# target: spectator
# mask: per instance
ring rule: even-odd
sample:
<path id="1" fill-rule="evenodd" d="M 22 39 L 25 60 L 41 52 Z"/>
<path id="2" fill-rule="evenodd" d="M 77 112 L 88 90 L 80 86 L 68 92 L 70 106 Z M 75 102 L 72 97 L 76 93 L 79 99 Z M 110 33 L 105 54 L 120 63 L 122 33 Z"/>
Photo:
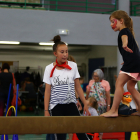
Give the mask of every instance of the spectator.
<path id="1" fill-rule="evenodd" d="M 110 110 L 110 86 L 108 81 L 104 80 L 103 81 L 104 75 L 104 74 L 102 70 L 100 69 L 96 69 L 93 73 L 93 79 L 89 81 L 88 89 L 86 97 L 87 100 L 89 96 L 90 97 L 93 97 L 91 96 L 95 97 L 96 101 L 97 99 L 98 105 L 98 110 L 97 108 L 98 115 L 99 115 L 105 112 Z"/>
<path id="2" fill-rule="evenodd" d="M 13 77 L 11 72 L 9 72 L 10 68 L 9 64 L 8 63 L 4 63 L 2 67 L 2 72 L 0 74 L 0 116 L 3 116 L 4 114 L 4 110 L 6 101 L 8 97 L 9 88 L 10 84 L 14 83 L 13 82 Z M 13 96 L 13 90 L 11 90 L 10 97 L 10 102 L 9 100 L 10 104 Z M 11 113 L 13 112 L 9 111 L 9 115 L 11 115 Z"/>
<path id="3" fill-rule="evenodd" d="M 93 116 L 98 116 L 97 110 L 98 106 L 97 100 L 93 97 L 89 97 L 91 98 L 88 98 L 87 103 L 88 105 L 88 109 L 92 117 Z M 99 133 L 99 139 L 102 140 L 102 137 L 103 133 Z M 93 139 L 92 135 L 88 135 L 89 139 L 92 140 L 93 140 Z"/>
<path id="4" fill-rule="evenodd" d="M 30 78 L 25 78 L 25 81 L 23 85 L 23 89 L 24 91 L 28 91 L 29 92 L 27 98 L 34 99 L 36 99 L 36 93 L 34 85 L 30 80 Z"/>
<path id="5" fill-rule="evenodd" d="M 2 72 L 2 68 L 0 66 L 0 74 Z"/>

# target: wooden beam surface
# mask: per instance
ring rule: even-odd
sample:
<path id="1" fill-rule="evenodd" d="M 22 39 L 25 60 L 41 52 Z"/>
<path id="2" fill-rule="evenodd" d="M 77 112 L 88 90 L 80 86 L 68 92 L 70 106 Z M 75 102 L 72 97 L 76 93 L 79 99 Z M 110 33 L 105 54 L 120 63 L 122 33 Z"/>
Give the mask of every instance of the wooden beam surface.
<path id="1" fill-rule="evenodd" d="M 69 117 L 71 116 L 63 117 L 65 116 L 57 117 L 59 116 L 53 117 L 42 117 L 44 116 L 36 117 L 28 117 L 24 116 L 26 117 L 0 117 L 0 134 L 39 134 L 58 133 L 83 133 L 102 132 L 136 132 L 140 131 L 140 117 L 136 116 L 123 117 L 111 118 L 105 118 L 100 116 L 94 117 L 75 116 Z"/>

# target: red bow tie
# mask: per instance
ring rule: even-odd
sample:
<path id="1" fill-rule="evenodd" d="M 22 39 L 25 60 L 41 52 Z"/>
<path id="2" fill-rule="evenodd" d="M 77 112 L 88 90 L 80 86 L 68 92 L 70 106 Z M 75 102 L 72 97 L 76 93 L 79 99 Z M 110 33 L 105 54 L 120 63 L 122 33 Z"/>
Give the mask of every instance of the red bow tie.
<path id="1" fill-rule="evenodd" d="M 66 62 L 60 65 L 60 63 L 59 65 L 56 58 L 56 64 L 53 68 L 51 72 L 50 77 L 54 76 L 53 75 L 53 73 L 56 67 L 57 66 L 69 69 L 69 70 L 73 69 L 68 65 L 67 66 Z"/>

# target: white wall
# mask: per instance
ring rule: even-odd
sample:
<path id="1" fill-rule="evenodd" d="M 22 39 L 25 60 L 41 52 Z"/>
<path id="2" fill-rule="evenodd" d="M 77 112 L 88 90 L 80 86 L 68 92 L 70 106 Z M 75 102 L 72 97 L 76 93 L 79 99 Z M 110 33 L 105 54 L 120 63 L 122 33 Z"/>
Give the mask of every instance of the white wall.
<path id="1" fill-rule="evenodd" d="M 88 67 L 88 58 L 105 58 L 105 66 L 117 66 L 117 47 L 113 47 L 117 45 L 117 37 L 118 33 L 116 33 L 110 28 L 109 15 L 101 14 L 82 13 L 64 12 L 45 11 L 37 10 L 10 9 L 0 8 L 0 20 L 1 18 L 0 27 L 0 40 L 12 41 L 31 42 L 45 42 L 51 40 L 57 33 L 57 29 L 69 29 L 71 33 L 67 36 L 62 36 L 62 40 L 69 44 L 88 45 L 94 45 L 89 52 L 70 52 L 70 54 L 74 56 L 78 64 L 85 63 Z M 45 66 L 54 61 L 55 59 L 51 53 L 46 52 L 46 54 L 37 53 L 21 52 L 14 52 L 0 51 L 0 60 L 9 61 L 19 61 L 19 66 L 24 67 L 28 66 L 35 67 L 41 66 L 44 73 Z M 139 29 L 140 21 L 140 17 L 132 17 L 134 24 L 134 28 L 136 36 L 136 39 L 140 45 L 139 37 L 140 35 L 140 27 Z M 88 76 L 88 69 L 87 74 Z"/>
<path id="2" fill-rule="evenodd" d="M 42 77 L 44 72 L 45 66 L 55 61 L 55 57 L 54 57 L 52 52 L 46 52 L 46 54 L 42 53 L 37 53 L 33 52 L 33 53 L 27 51 L 25 52 L 15 52 L 1 51 L 0 54 L 0 60 L 3 61 L 19 61 L 19 67 L 27 67 L 25 66 L 36 67 L 41 66 L 42 68 Z M 86 52 L 69 52 L 70 55 L 73 55 L 76 60 L 77 64 L 80 65 L 83 63 L 85 63 L 87 67 L 86 68 L 86 80 L 87 82 L 88 70 L 88 59 L 91 58 L 105 58 L 105 66 L 117 66 L 117 47 L 113 46 L 92 46 L 90 51 Z"/>
<path id="3" fill-rule="evenodd" d="M 117 45 L 117 37 L 118 33 L 114 33 L 114 32 L 110 27 L 109 15 L 103 14 L 84 13 L 68 12 L 60 12 L 36 10 L 10 9 L 8 9 L 0 8 L 0 40 L 7 41 L 33 42 L 45 42 L 51 40 L 57 33 L 58 35 L 57 30 L 60 29 L 66 29 L 70 30 L 70 34 L 67 36 L 62 36 L 62 40 L 68 43 L 69 44 L 75 44 L 96 45 Z M 132 18 L 134 22 L 134 28 L 136 36 L 136 39 L 140 45 L 139 36 L 140 38 L 140 27 L 139 29 L 140 22 L 140 18 L 138 17 L 132 17 Z"/>
<path id="4" fill-rule="evenodd" d="M 88 60 L 90 58 L 105 58 L 105 65 L 106 67 L 113 66 L 117 66 L 117 47 L 115 46 L 93 46 L 92 49 L 91 53 L 90 51 L 87 59 Z"/>
<path id="5" fill-rule="evenodd" d="M 19 67 L 25 67 L 26 69 L 26 66 L 35 67 L 33 68 L 38 68 L 40 66 L 42 69 L 42 77 L 43 75 L 46 64 L 47 65 L 51 63 L 55 60 L 55 58 L 52 54 L 52 53 L 44 55 L 38 54 L 39 53 L 35 54 L 27 52 L 21 53 L 19 52 L 18 54 L 13 52 L 12 53 L 8 52 L 10 53 L 3 55 L 1 53 L 0 58 L 0 60 L 3 61 L 19 61 Z"/>

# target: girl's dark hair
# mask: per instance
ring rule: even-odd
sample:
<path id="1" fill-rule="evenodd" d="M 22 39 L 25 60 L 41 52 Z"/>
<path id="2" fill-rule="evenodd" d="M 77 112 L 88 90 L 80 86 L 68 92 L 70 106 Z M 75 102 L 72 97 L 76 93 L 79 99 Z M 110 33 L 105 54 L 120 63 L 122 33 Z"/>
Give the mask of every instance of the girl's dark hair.
<path id="1" fill-rule="evenodd" d="M 9 72 L 10 68 L 10 67 L 8 63 L 4 63 L 2 66 L 2 71 L 5 69 L 7 69 Z"/>
<path id="2" fill-rule="evenodd" d="M 124 24 L 128 29 L 129 27 L 129 29 L 133 36 L 134 36 L 133 23 L 133 21 L 126 12 L 121 10 L 116 10 L 118 11 L 115 11 L 110 15 L 109 20 L 112 16 L 113 17 L 119 20 L 123 19 L 124 20 Z"/>
<path id="3" fill-rule="evenodd" d="M 97 111 L 98 105 L 97 101 L 94 97 L 90 97 L 89 100 L 90 104 L 91 102 L 91 107 L 95 108 Z"/>
<path id="4" fill-rule="evenodd" d="M 67 45 L 65 43 L 61 41 L 61 37 L 58 35 L 54 37 L 52 41 L 54 41 L 55 44 L 53 46 L 53 52 L 56 52 L 57 50 L 58 45 Z"/>

